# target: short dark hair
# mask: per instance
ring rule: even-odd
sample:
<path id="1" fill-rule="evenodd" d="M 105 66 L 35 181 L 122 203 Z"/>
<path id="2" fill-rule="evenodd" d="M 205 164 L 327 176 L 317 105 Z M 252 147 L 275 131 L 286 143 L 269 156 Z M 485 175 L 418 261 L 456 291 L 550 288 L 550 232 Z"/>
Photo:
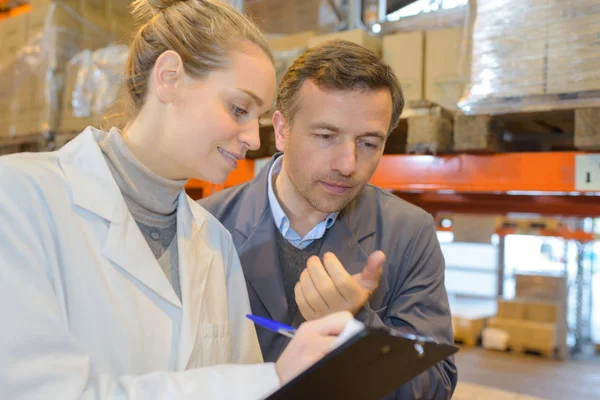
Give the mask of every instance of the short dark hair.
<path id="1" fill-rule="evenodd" d="M 283 77 L 277 93 L 276 107 L 288 121 L 292 122 L 297 109 L 296 101 L 302 85 L 307 80 L 314 82 L 319 88 L 327 90 L 368 90 L 389 89 L 391 95 L 393 107 L 389 129 L 390 133 L 398 124 L 404 105 L 404 99 L 400 83 L 389 65 L 385 63 L 373 52 L 355 43 L 343 40 L 331 40 L 309 49 L 298 58 L 290 67 Z"/>

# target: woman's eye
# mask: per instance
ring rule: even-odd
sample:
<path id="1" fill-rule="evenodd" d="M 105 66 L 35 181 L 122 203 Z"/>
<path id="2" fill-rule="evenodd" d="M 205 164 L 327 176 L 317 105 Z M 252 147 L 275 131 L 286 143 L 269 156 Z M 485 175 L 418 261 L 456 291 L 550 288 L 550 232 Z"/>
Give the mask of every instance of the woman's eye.
<path id="1" fill-rule="evenodd" d="M 243 117 L 248 115 L 248 112 L 244 109 L 237 106 L 233 105 L 233 110 L 236 117 Z"/>

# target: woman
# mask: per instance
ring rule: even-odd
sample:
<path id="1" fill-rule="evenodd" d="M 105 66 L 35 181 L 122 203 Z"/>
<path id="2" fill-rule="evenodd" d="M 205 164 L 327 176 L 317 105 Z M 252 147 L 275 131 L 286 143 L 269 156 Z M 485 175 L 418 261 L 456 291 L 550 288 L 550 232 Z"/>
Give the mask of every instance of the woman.
<path id="1" fill-rule="evenodd" d="M 5 399 L 56 399 L 259 398 L 286 382 L 326 353 L 350 316 L 343 313 L 302 327 L 277 364 L 263 364 L 254 328 L 243 316 L 250 311 L 243 274 L 229 234 L 213 217 L 184 194 L 184 184 L 189 177 L 222 183 L 247 150 L 258 148 L 258 117 L 269 109 L 275 91 L 275 74 L 270 50 L 256 27 L 231 7 L 215 1 L 136 0 L 134 6 L 135 15 L 152 15 L 133 39 L 125 74 L 133 109 L 132 118 L 123 132 L 113 129 L 107 133 L 90 127 L 65 147 L 56 153 L 20 154 L 0 158 L 0 313 L 4 319 L 0 333 L 0 392 Z"/>

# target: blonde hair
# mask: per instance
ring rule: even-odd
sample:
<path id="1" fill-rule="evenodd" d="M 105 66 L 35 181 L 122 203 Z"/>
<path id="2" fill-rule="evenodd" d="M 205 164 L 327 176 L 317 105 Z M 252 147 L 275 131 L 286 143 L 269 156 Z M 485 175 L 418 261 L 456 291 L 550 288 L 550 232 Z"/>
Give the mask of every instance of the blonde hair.
<path id="1" fill-rule="evenodd" d="M 132 40 L 125 71 L 125 80 L 127 92 L 132 104 L 131 115 L 137 114 L 144 104 L 147 95 L 149 75 L 158 57 L 167 50 L 175 51 L 181 57 L 186 73 L 196 78 L 204 78 L 210 71 L 226 68 L 228 64 L 227 54 L 233 50 L 242 51 L 251 50 L 247 44 L 253 44 L 261 50 L 273 61 L 273 57 L 269 46 L 258 27 L 246 16 L 240 13 L 231 6 L 219 0 L 134 0 L 132 4 L 134 18 L 141 22 L 146 21 Z"/>

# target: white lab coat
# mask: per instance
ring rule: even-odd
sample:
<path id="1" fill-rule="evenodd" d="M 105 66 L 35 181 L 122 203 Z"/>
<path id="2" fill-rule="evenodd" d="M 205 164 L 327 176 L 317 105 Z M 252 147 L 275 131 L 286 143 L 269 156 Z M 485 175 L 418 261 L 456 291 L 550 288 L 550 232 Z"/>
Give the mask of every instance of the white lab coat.
<path id="1" fill-rule="evenodd" d="M 0 368 L 0 398 L 8 399 L 250 399 L 263 397 L 279 384 L 273 364 L 263 364 L 254 326 L 244 317 L 250 310 L 243 273 L 229 234 L 217 220 L 183 193 L 178 197 L 177 236 L 182 303 L 163 273 L 127 207 L 97 144 L 105 133 L 89 127 L 64 148 L 54 153 L 18 154 L 0 158 Z"/>

